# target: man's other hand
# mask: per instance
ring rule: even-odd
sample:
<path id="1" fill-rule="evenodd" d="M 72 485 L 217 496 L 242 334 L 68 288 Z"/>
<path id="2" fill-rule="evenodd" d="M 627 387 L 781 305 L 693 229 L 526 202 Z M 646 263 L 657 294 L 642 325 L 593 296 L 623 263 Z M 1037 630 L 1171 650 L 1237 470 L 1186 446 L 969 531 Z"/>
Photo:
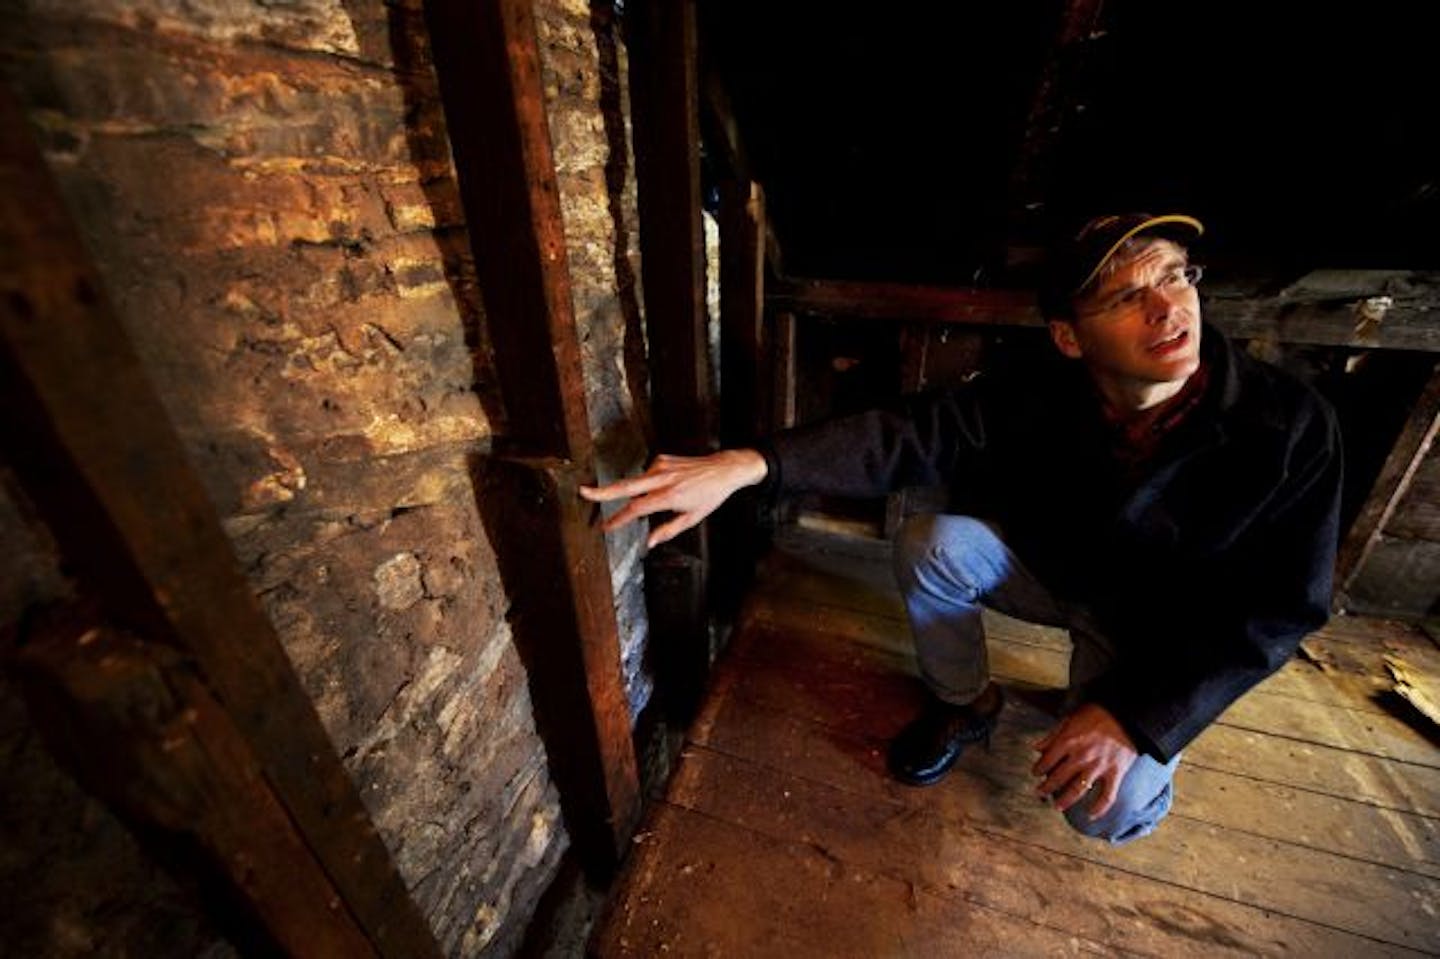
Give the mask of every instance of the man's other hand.
<path id="1" fill-rule="evenodd" d="M 640 517 L 664 511 L 676 513 L 674 517 L 651 531 L 646 544 L 653 547 L 698 524 L 738 489 L 760 483 L 768 472 L 766 461 L 758 451 L 751 449 L 729 449 L 699 457 L 659 455 L 642 475 L 598 487 L 579 487 L 580 496 L 588 500 L 601 503 L 628 498 L 629 502 L 603 523 L 605 533 L 619 528 Z"/>
<path id="2" fill-rule="evenodd" d="M 1041 754 L 1033 769 L 1034 774 L 1043 778 L 1036 791 L 1039 795 L 1052 797 L 1055 807 L 1064 812 L 1094 789 L 1096 798 L 1090 803 L 1089 814 L 1093 820 L 1107 813 L 1116 800 L 1121 782 L 1138 755 L 1132 740 L 1109 711 L 1095 703 L 1087 703 L 1068 715 L 1045 737 L 1037 742 L 1034 748 Z"/>

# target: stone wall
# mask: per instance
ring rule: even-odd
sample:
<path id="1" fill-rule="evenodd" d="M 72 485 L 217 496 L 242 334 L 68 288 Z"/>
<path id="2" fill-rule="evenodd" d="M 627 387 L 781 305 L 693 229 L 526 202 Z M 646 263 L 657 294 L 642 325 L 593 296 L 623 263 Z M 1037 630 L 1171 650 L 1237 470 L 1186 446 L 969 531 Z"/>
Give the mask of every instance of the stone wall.
<path id="1" fill-rule="evenodd" d="M 609 1 L 545 0 L 536 7 L 550 130 L 559 184 L 575 310 L 587 383 L 587 408 L 597 449 L 597 471 L 602 482 L 640 471 L 648 454 L 647 373 L 641 308 L 638 213 L 631 143 L 625 57 L 620 27 Z M 648 703 L 654 680 L 643 661 L 648 633 L 641 563 L 645 524 L 636 524 L 607 537 L 632 718 Z"/>
<path id="2" fill-rule="evenodd" d="M 419 905 L 450 956 L 510 953 L 567 844 L 491 550 L 474 499 L 469 468 L 505 430 L 418 0 L 305 0 L 279 5 L 166 0 L 5 0 L 4 61 L 124 324 L 231 537 L 235 550 Z M 646 454 L 633 180 L 626 148 L 622 55 L 607 13 L 572 0 L 543 0 L 537 5 L 575 298 L 603 479 L 638 468 Z M 647 700 L 639 531 L 609 541 L 633 710 Z M 126 935 L 136 924 L 115 908 L 95 934 Z M 3 866 L 12 879 L 36 864 L 16 859 Z M 133 954 L 157 954 L 137 940 Z"/>

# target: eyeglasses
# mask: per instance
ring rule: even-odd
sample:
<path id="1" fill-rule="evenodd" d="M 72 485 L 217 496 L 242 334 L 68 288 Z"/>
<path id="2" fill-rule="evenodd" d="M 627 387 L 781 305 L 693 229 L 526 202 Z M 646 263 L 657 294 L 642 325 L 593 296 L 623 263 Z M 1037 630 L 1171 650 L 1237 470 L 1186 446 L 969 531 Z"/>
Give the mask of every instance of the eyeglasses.
<path id="1" fill-rule="evenodd" d="M 1203 273 L 1203 267 L 1195 264 L 1171 267 L 1147 284 L 1138 284 L 1118 292 L 1081 310 L 1084 313 L 1097 313 L 1115 311 L 1124 311 L 1139 307 L 1145 300 L 1147 292 L 1154 291 L 1168 298 L 1198 285 Z"/>

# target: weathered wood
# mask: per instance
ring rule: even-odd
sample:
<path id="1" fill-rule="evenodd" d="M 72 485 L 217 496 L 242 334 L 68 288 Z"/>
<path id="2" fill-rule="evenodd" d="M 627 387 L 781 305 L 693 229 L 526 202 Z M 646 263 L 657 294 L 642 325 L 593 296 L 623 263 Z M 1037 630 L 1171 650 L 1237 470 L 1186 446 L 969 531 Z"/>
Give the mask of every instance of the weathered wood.
<path id="1" fill-rule="evenodd" d="M 696 21 L 694 0 L 627 2 L 625 14 L 638 189 L 642 262 L 656 442 L 666 452 L 701 455 L 711 448 L 711 389 L 707 351 L 704 254 L 699 165 L 699 96 L 696 57 Z"/>
<path id="2" fill-rule="evenodd" d="M 797 336 L 796 317 L 792 312 L 780 311 L 774 315 L 774 329 L 771 336 L 772 350 L 773 403 L 771 424 L 773 430 L 794 426 L 797 421 Z"/>
<path id="3" fill-rule="evenodd" d="M 592 946 L 597 959 L 667 955 L 871 959 L 878 956 L 932 956 L 1025 957 L 1119 954 L 1087 938 L 1040 925 L 996 908 L 838 859 L 822 845 L 793 836 L 776 837 L 749 827 L 669 804 L 658 807 Z"/>
<path id="4" fill-rule="evenodd" d="M 593 523 L 599 508 L 580 499 L 576 490 L 586 475 L 566 461 L 493 458 L 479 465 L 479 507 L 494 544 L 507 595 L 512 596 L 515 641 L 527 668 L 536 718 L 568 826 L 588 873 L 597 878 L 609 875 L 621 860 L 640 813 L 639 781 L 623 679 L 607 554 Z"/>
<path id="5" fill-rule="evenodd" d="M 373 956 L 377 953 L 292 821 L 240 731 L 178 650 L 117 631 L 87 616 L 71 615 L 29 630 L 8 664 L 49 747 L 87 789 L 101 797 L 127 821 L 157 861 L 181 866 L 182 874 L 204 890 L 206 905 L 226 934 L 254 953 L 279 949 L 290 955 Z"/>
<path id="6" fill-rule="evenodd" d="M 778 724 L 764 714 L 771 708 L 753 698 L 761 672 L 750 669 L 729 710 L 716 717 L 707 746 L 765 766 L 758 774 L 767 779 L 786 774 L 902 800 L 907 807 L 929 811 L 945 819 L 1101 865 L 1115 865 L 1155 880 L 1419 951 L 1440 947 L 1440 932 L 1413 912 L 1411 903 L 1432 903 L 1440 893 L 1440 881 L 1415 873 L 1356 861 L 1327 851 L 1221 828 L 1194 818 L 1183 797 L 1162 828 L 1146 839 L 1115 851 L 1073 834 L 1056 813 L 1034 799 L 1028 768 L 1034 757 L 1030 745 L 1046 727 L 1046 720 L 1015 705 L 992 754 L 970 752 L 943 788 L 914 790 L 892 783 L 884 771 L 884 742 L 906 715 L 878 709 L 879 701 L 861 694 L 856 683 L 809 690 L 811 708 L 829 710 L 834 723 L 820 731 L 785 705 Z M 776 690 L 808 681 L 813 660 L 793 663 L 774 677 Z M 1217 864 L 1242 862 L 1245 868 L 1226 868 Z"/>
<path id="7" fill-rule="evenodd" d="M 102 291 L 99 280 L 13 100 L 0 92 L 0 286 L 0 382 L 7 419 L 4 441 L 7 457 L 85 588 L 100 599 L 106 620 L 192 655 L 202 677 L 256 754 L 276 793 L 379 954 L 429 957 L 438 951 L 282 648 L 235 560 L 228 540 L 188 459 Z"/>
<path id="8" fill-rule="evenodd" d="M 905 660 L 854 645 L 839 635 L 822 635 L 785 624 L 785 628 L 748 631 L 739 638 L 732 658 L 755 661 L 745 671 L 744 695 L 748 700 L 805 720 L 839 730 L 855 730 L 858 717 L 869 717 L 870 733 L 880 743 L 894 736 L 919 706 L 921 687 Z M 1210 727 L 1187 748 L 1185 762 L 1342 799 L 1353 799 L 1381 808 L 1412 812 L 1433 818 L 1440 815 L 1440 769 L 1394 761 L 1363 752 L 1271 735 L 1229 725 L 1222 720 Z M 1029 655 L 1010 658 L 1004 646 L 991 644 L 991 664 L 996 676 L 1010 682 L 1014 673 L 1035 677 L 1045 662 Z M 1047 680 L 1064 680 L 1065 663 L 1055 660 Z"/>
<path id="9" fill-rule="evenodd" d="M 439 0 L 424 5 L 460 192 L 471 237 L 507 416 L 506 439 L 521 455 L 563 457 L 589 469 L 592 453 L 559 194 L 548 129 L 533 5 L 519 0 L 467 4 L 452 0 Z"/>
<path id="10" fill-rule="evenodd" d="M 1307 790 L 1338 799 L 1353 799 L 1383 810 L 1414 813 L 1432 819 L 1440 818 L 1440 772 L 1431 767 L 1399 763 L 1362 753 L 1278 737 L 1217 723 L 1205 731 L 1186 750 L 1185 764 L 1250 775 L 1279 786 Z"/>
<path id="11" fill-rule="evenodd" d="M 519 614 L 515 634 L 526 660 L 540 729 L 568 823 L 587 869 L 596 877 L 610 873 L 626 846 L 639 811 L 639 781 L 625 693 L 609 567 L 594 508 L 579 501 L 576 485 L 593 480 L 593 452 L 557 181 L 550 144 L 533 5 L 526 0 L 474 4 L 443 0 L 425 6 L 461 194 L 472 238 L 508 421 L 504 447 L 518 454 L 482 466 L 481 512 L 495 536 L 498 560 Z"/>
<path id="12" fill-rule="evenodd" d="M 994 796 L 982 787 L 964 790 L 967 796 L 918 795 L 913 791 L 872 787 L 872 764 L 845 756 L 827 756 L 822 778 L 796 774 L 703 747 L 692 747 L 676 778 L 670 801 L 723 822 L 738 824 L 774 841 L 802 841 L 821 849 L 842 868 L 865 870 L 907 882 L 935 895 L 984 905 L 1032 922 L 1036 927 L 1070 933 L 1128 952 L 1169 956 L 1323 954 L 1339 949 L 1367 955 L 1394 955 L 1406 952 L 1242 902 L 1136 872 L 1103 856 L 1085 856 L 1053 843 L 993 828 L 986 814 L 973 815 L 961 807 L 964 800 L 994 806 Z M 764 740 L 812 771 L 803 753 L 808 744 L 773 735 Z M 799 738 L 805 730 L 783 724 L 779 728 Z M 1059 817 L 1035 803 L 1038 816 Z"/>
<path id="13" fill-rule="evenodd" d="M 1385 526 L 1387 533 L 1398 538 L 1419 539 L 1440 543 L 1440 453 L 1432 445 L 1431 450 L 1422 459 L 1398 505 Z"/>
<path id="14" fill-rule="evenodd" d="M 706 146 L 718 149 L 720 166 L 728 172 L 730 179 L 739 182 L 753 182 L 756 178 L 727 92 L 719 75 L 712 70 L 705 70 L 702 81 L 701 120 Z M 764 217 L 761 226 L 763 237 L 762 254 L 764 265 L 774 277 L 783 276 L 783 254 L 771 220 Z"/>
<path id="15" fill-rule="evenodd" d="M 1345 590 L 1344 601 L 1347 609 L 1359 613 L 1420 620 L 1440 613 L 1440 543 L 1418 540 L 1395 539 L 1382 535 L 1377 539 L 1368 556 Z"/>
<path id="16" fill-rule="evenodd" d="M 1345 605 L 1345 592 L 1350 589 L 1425 459 L 1440 426 L 1440 364 L 1423 389 L 1373 484 L 1365 502 L 1341 545 L 1336 563 L 1336 578 L 1341 594 L 1340 605 Z"/>
<path id="17" fill-rule="evenodd" d="M 857 319 L 1006 326 L 1043 326 L 1043 319 L 1029 291 L 938 287 L 892 283 L 872 283 L 793 278 L 775 281 L 766 291 L 767 306 L 777 311 L 851 317 Z"/>
<path id="18" fill-rule="evenodd" d="M 1408 811 L 1382 810 L 1368 804 L 1287 787 L 1191 763 L 1182 763 L 1176 778 L 1176 788 L 1185 816 L 1215 825 L 1307 847 L 1331 851 L 1372 864 L 1399 868 L 1440 879 L 1440 821 Z"/>
<path id="19" fill-rule="evenodd" d="M 1357 310 L 1370 296 L 1349 294 L 1336 300 L 1301 301 L 1275 296 L 1257 296 L 1241 299 L 1208 296 L 1201 302 L 1205 318 L 1230 337 L 1246 339 L 1264 338 L 1283 343 L 1440 352 L 1440 303 L 1425 296 L 1396 300 L 1381 324 L 1366 326 L 1359 324 Z M 1044 324 L 1032 292 L 1017 290 L 954 288 L 791 278 L 773 283 L 765 298 L 771 309 L 874 321 L 1035 328 Z M 1391 275 L 1383 274 L 1375 278 L 1378 284 Z"/>

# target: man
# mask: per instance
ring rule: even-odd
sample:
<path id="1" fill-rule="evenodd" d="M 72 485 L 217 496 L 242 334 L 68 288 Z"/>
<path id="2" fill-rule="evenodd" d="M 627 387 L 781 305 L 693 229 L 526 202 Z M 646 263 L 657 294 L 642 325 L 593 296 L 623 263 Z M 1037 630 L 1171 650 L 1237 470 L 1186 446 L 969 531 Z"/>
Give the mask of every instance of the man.
<path id="1" fill-rule="evenodd" d="M 1067 709 L 1054 729 L 1036 744 L 1038 788 L 1077 830 L 1119 844 L 1150 833 L 1170 809 L 1174 773 L 1182 748 L 1239 696 L 1283 664 L 1304 636 L 1327 620 L 1337 533 L 1342 458 L 1334 413 L 1310 388 L 1234 350 L 1216 330 L 1202 326 L 1196 282 L 1186 247 L 1204 228 L 1190 216 L 1129 214 L 1095 219 L 1051 258 L 1040 302 L 1062 363 L 1017 374 L 980 376 L 952 391 L 905 398 L 893 407 L 782 432 L 754 450 L 725 450 L 704 458 L 659 457 L 643 476 L 581 493 L 594 501 L 632 497 L 605 525 L 607 530 L 662 510 L 676 515 L 650 533 L 651 546 L 699 522 L 736 489 L 765 482 L 769 488 L 871 496 L 906 485 L 948 483 L 956 513 L 908 519 L 896 538 L 896 569 L 930 702 L 890 745 L 889 768 L 901 781 L 921 786 L 940 780 L 968 744 L 988 739 L 1003 706 L 1003 692 L 988 679 L 980 606 L 1069 630 L 1074 644 Z"/>

